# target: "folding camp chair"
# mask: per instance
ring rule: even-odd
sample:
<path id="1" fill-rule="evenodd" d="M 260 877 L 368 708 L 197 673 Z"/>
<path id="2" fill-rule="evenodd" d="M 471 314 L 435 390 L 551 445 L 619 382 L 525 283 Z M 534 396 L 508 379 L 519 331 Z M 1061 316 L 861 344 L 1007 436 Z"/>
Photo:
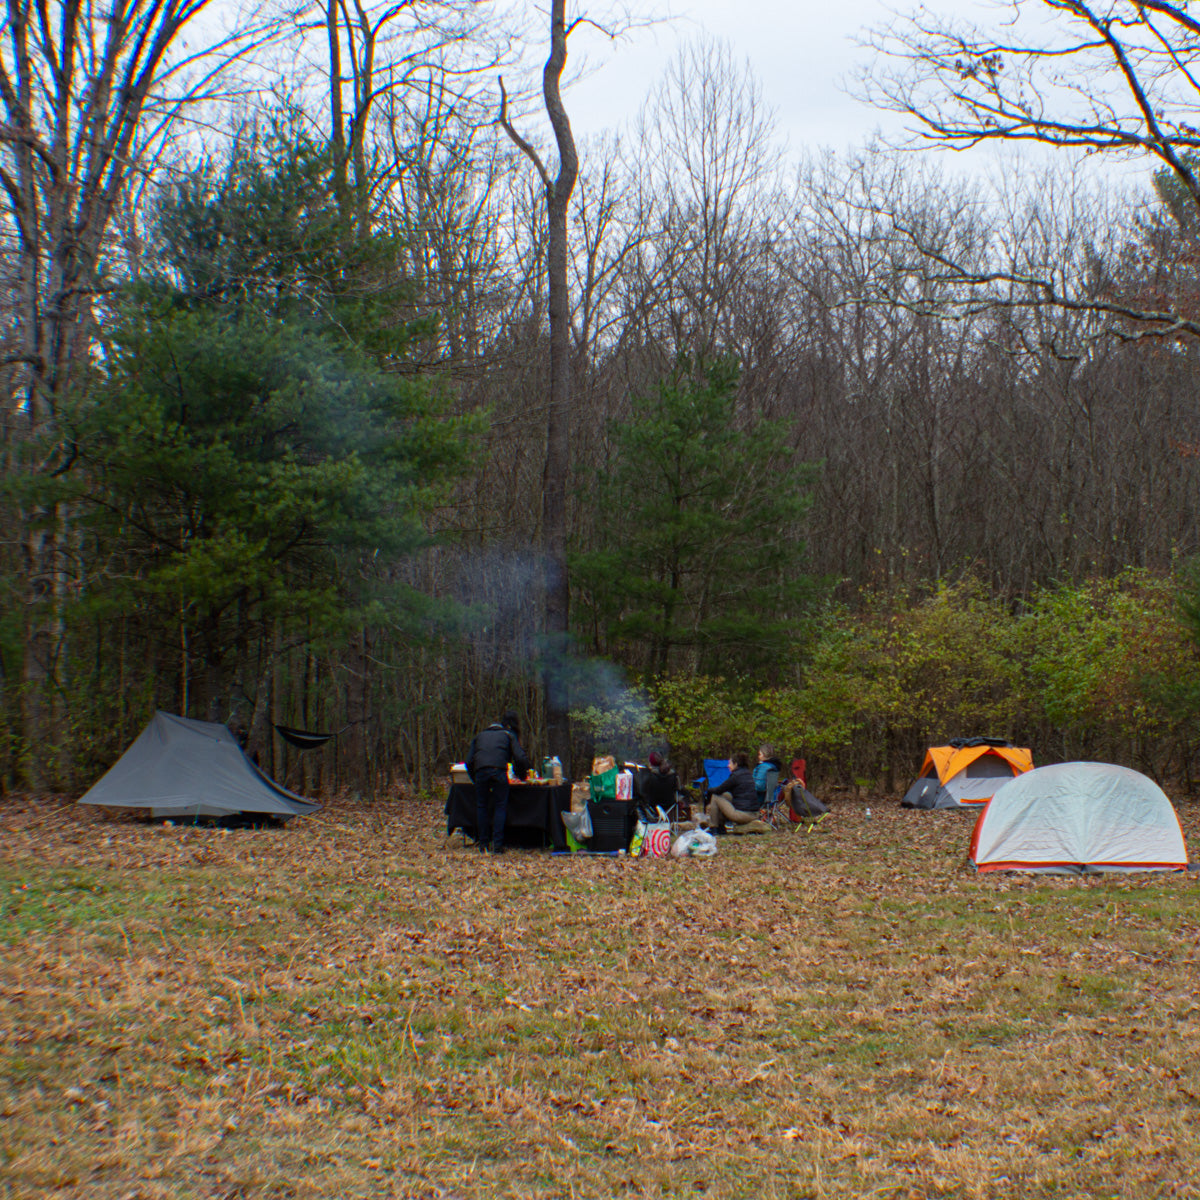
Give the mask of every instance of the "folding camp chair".
<path id="1" fill-rule="evenodd" d="M 731 772 L 727 759 L 715 759 L 705 758 L 704 763 L 704 774 L 692 780 L 692 786 L 699 795 L 699 801 L 702 811 L 707 807 L 707 791 L 718 788 L 728 779 Z"/>
<path id="2" fill-rule="evenodd" d="M 781 787 L 779 781 L 779 771 L 773 768 L 766 772 L 764 783 L 764 790 L 765 800 L 758 817 L 773 828 L 777 827 L 778 812 L 781 798 Z"/>
<path id="3" fill-rule="evenodd" d="M 706 759 L 704 761 L 704 775 L 694 781 L 694 786 L 709 790 L 716 789 L 729 778 L 731 772 L 727 759 Z"/>
<path id="4" fill-rule="evenodd" d="M 807 789 L 804 778 L 805 761 L 797 758 L 792 765 L 793 780 L 788 796 L 787 815 L 793 833 L 803 824 L 809 834 L 828 814 L 828 807 Z"/>

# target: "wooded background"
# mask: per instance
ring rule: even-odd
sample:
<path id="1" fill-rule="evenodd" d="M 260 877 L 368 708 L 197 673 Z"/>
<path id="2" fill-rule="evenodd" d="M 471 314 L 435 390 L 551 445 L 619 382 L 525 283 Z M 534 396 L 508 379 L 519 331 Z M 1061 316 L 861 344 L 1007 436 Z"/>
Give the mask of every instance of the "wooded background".
<path id="1" fill-rule="evenodd" d="M 929 742 L 984 733 L 1030 743 L 1037 759 L 1108 757 L 1190 785 L 1200 744 L 1196 568 L 1200 444 L 1196 146 L 1185 97 L 1198 38 L 1183 5 L 1133 5 L 1120 39 L 1088 5 L 1057 5 L 1091 88 L 1092 116 L 1007 109 L 1007 87 L 1039 87 L 1047 108 L 1063 100 L 1039 76 L 1053 47 L 1005 44 L 911 24 L 880 39 L 876 95 L 954 145 L 998 137 L 1146 156 L 1145 189 L 1113 189 L 1064 158 L 987 183 L 943 176 L 922 158 L 883 147 L 797 159 L 782 152 L 754 77 L 721 43 L 691 42 L 649 94 L 637 127 L 580 145 L 577 184 L 545 169 L 536 93 L 511 86 L 521 32 L 485 3 L 426 1 L 255 11 L 203 46 L 214 12 L 200 0 L 121 0 L 109 11 L 8 0 L 0 45 L 3 404 L 0 419 L 0 778 L 6 786 L 81 790 L 116 758 L 156 708 L 231 723 L 266 769 L 300 790 L 425 788 L 503 708 L 518 710 L 534 757 L 548 752 L 546 688 L 566 689 L 577 773 L 597 746 L 625 753 L 666 746 L 684 764 L 769 740 L 829 783 L 900 786 Z M 565 408 L 551 403 L 548 196 L 567 206 Z M 326 750 L 299 756 L 272 734 L 273 724 L 339 733 Z M 564 545 L 548 530 L 547 482 L 562 487 Z M 546 619 L 555 586 L 569 597 L 569 638 Z M 499 71 L 509 71 L 504 130 Z"/>

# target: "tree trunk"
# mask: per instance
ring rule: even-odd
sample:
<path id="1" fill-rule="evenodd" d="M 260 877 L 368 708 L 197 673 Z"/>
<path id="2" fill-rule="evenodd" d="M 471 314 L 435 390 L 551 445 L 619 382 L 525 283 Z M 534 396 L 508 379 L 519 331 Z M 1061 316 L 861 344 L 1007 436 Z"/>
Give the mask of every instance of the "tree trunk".
<path id="1" fill-rule="evenodd" d="M 336 0 L 326 0 L 326 30 L 329 58 L 330 84 L 330 147 L 333 163 L 336 195 L 341 215 L 345 217 L 348 204 L 349 187 L 342 86 L 341 35 Z"/>
<path id="2" fill-rule="evenodd" d="M 543 72 L 543 92 L 546 110 L 555 134 L 560 159 L 558 177 L 547 186 L 548 222 L 548 313 L 550 332 L 550 389 L 547 417 L 546 459 L 543 480 L 543 533 L 545 568 L 545 623 L 546 657 L 542 675 L 546 709 L 546 739 L 550 754 L 558 756 L 570 774 L 571 746 L 568 685 L 566 675 L 569 629 L 569 581 L 566 560 L 567 515 L 566 489 L 569 466 L 571 371 L 568 278 L 568 209 L 578 173 L 578 160 L 570 124 L 561 96 L 560 82 L 567 55 L 565 0 L 553 0 L 551 11 L 551 51 Z"/>
<path id="3" fill-rule="evenodd" d="M 254 706 L 246 738 L 245 751 L 256 764 L 263 766 L 265 757 L 270 753 L 273 734 L 271 727 L 271 708 L 275 662 L 279 647 L 279 638 L 277 632 L 263 632 L 264 658 L 261 663 L 254 699 Z M 263 768 L 269 770 L 269 765 Z"/>
<path id="4" fill-rule="evenodd" d="M 517 132 L 507 117 L 507 100 L 502 81 L 500 123 L 512 141 L 536 165 L 547 195 L 548 314 L 550 333 L 550 377 L 547 416 L 546 454 L 543 476 L 542 542 L 544 569 L 544 613 L 542 663 L 542 684 L 545 706 L 546 741 L 550 754 L 557 755 L 569 775 L 571 760 L 568 675 L 569 663 L 569 581 L 566 560 L 566 490 L 569 465 L 571 380 L 570 319 L 568 284 L 568 215 L 570 199 L 578 177 L 578 158 L 569 119 L 562 101 L 560 83 L 567 56 L 566 0 L 552 0 L 550 27 L 551 50 L 543 71 L 543 97 L 559 153 L 559 174 L 552 180 L 535 148 Z"/>

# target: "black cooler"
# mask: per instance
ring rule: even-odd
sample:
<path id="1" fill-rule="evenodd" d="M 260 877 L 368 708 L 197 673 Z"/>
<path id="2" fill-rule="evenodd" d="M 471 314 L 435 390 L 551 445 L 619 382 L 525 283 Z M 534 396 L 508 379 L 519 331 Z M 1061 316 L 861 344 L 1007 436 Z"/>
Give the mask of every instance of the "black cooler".
<path id="1" fill-rule="evenodd" d="M 637 819 L 637 804 L 629 800 L 588 801 L 588 810 L 594 834 L 587 844 L 588 849 L 594 851 L 614 851 L 628 849 L 632 840 Z"/>

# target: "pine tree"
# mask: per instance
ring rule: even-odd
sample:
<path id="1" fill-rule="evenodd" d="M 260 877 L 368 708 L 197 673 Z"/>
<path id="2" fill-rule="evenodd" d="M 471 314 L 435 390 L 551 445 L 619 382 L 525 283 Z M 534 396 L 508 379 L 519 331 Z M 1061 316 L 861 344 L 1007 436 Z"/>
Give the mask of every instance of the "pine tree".
<path id="1" fill-rule="evenodd" d="M 724 359 L 702 370 L 683 360 L 652 395 L 633 399 L 631 416 L 610 426 L 610 459 L 584 494 L 595 524 L 593 543 L 573 556 L 573 571 L 596 648 L 641 671 L 647 681 L 683 668 L 716 673 L 755 672 L 787 658 L 815 589 L 802 570 L 801 521 L 809 505 L 810 469 L 794 461 L 788 422 L 748 418 L 737 411 L 737 364 Z"/>

